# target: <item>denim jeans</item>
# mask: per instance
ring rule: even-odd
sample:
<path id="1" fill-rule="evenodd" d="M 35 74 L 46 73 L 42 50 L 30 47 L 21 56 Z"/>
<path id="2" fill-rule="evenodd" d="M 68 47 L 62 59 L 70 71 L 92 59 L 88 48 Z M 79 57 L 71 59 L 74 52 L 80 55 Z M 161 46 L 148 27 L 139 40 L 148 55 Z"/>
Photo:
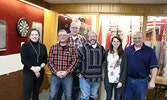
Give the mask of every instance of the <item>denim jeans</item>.
<path id="1" fill-rule="evenodd" d="M 117 83 L 110 83 L 110 88 L 111 86 L 110 90 L 106 91 L 107 92 L 107 96 L 106 100 L 111 100 L 112 96 L 113 86 L 114 88 L 114 100 L 120 100 L 120 94 L 118 90 L 119 89 L 115 87 L 117 87 Z"/>
<path id="2" fill-rule="evenodd" d="M 80 90 L 76 90 L 74 91 L 73 89 L 72 96 L 72 100 L 78 100 L 78 98 Z M 55 100 L 62 100 L 63 91 L 62 86 L 61 84 L 58 92 L 57 99 Z M 74 79 L 73 78 L 73 80 L 74 80 Z"/>
<path id="3" fill-rule="evenodd" d="M 98 93 L 97 93 L 100 83 L 101 82 L 89 82 L 84 78 L 79 78 L 80 88 L 81 90 L 81 94 L 80 99 L 83 100 L 89 100 L 90 96 L 93 100 L 97 100 L 98 96 Z"/>
<path id="4" fill-rule="evenodd" d="M 57 96 L 60 86 L 61 83 L 62 85 L 63 91 L 65 96 L 65 100 L 71 100 L 72 95 L 72 91 L 73 79 L 72 74 L 70 75 L 68 75 L 62 79 L 58 78 L 57 75 L 56 75 L 52 73 L 51 75 L 50 84 L 50 95 L 49 100 L 56 100 Z"/>
<path id="5" fill-rule="evenodd" d="M 140 79 L 136 79 L 129 77 L 127 77 L 125 86 L 125 90 L 124 94 L 125 100 L 134 100 L 135 97 L 135 100 L 145 100 L 146 94 L 147 94 L 148 82 L 148 78 Z"/>

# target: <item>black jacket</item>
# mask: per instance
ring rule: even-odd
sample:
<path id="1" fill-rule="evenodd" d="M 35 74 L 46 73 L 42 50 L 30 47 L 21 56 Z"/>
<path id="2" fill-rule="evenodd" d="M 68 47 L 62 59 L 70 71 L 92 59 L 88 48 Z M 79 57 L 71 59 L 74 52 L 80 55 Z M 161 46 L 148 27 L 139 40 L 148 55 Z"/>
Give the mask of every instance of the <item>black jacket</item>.
<path id="1" fill-rule="evenodd" d="M 123 89 L 125 82 L 127 74 L 127 56 L 125 52 L 124 52 L 121 59 L 122 59 L 120 67 L 120 75 L 119 82 L 120 82 L 124 85 L 120 88 L 119 89 L 120 94 L 121 93 Z M 105 53 L 105 61 L 104 76 L 104 80 L 105 90 L 107 91 L 111 88 L 109 84 L 110 84 L 108 78 L 108 72 L 107 65 L 108 67 L 107 58 L 108 54 L 109 50 L 109 48 Z"/>

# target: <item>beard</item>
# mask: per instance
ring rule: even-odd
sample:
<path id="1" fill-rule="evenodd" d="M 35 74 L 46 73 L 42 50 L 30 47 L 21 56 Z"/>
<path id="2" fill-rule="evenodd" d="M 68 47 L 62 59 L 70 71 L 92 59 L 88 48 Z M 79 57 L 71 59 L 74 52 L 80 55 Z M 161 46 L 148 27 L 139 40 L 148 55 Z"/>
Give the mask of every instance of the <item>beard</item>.
<path id="1" fill-rule="evenodd" d="M 97 40 L 93 39 L 92 39 L 88 41 L 90 42 L 89 43 L 92 45 L 96 44 Z"/>

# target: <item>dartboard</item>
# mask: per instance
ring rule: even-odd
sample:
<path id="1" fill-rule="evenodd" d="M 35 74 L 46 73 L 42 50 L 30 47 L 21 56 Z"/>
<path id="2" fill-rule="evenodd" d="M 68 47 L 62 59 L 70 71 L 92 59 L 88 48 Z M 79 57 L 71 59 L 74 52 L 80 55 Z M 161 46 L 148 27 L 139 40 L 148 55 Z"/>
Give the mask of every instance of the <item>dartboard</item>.
<path id="1" fill-rule="evenodd" d="M 16 26 L 18 34 L 20 35 L 18 36 L 24 37 L 28 36 L 29 32 L 29 24 L 27 20 L 28 19 L 22 18 L 20 18 L 17 23 L 17 26 Z"/>

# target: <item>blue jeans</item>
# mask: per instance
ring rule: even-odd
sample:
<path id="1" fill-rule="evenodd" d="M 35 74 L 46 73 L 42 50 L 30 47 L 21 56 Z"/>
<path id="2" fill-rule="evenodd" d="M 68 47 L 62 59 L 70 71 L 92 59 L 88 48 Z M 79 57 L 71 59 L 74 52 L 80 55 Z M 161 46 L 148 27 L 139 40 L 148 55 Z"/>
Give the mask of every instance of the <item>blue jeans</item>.
<path id="1" fill-rule="evenodd" d="M 80 99 L 83 100 L 89 100 L 90 96 L 93 100 L 97 100 L 98 96 L 98 93 L 97 93 L 100 83 L 101 82 L 89 82 L 84 78 L 79 78 L 80 88 L 81 90 L 81 94 Z"/>
<path id="2" fill-rule="evenodd" d="M 72 96 L 72 100 L 78 100 L 78 98 L 80 90 L 76 90 L 74 91 L 73 89 Z M 61 84 L 58 92 L 57 99 L 58 100 L 62 100 L 63 91 L 62 86 Z M 73 80 L 74 80 L 74 79 L 73 78 Z"/>
<path id="3" fill-rule="evenodd" d="M 58 78 L 57 75 L 56 75 L 52 73 L 51 75 L 50 84 L 50 95 L 49 100 L 56 100 L 57 96 L 60 86 L 61 83 L 62 85 L 63 91 L 65 96 L 65 100 L 71 100 L 72 95 L 72 91 L 73 79 L 72 74 L 67 76 L 62 79 Z"/>
<path id="4" fill-rule="evenodd" d="M 134 100 L 135 97 L 135 100 L 145 100 L 146 94 L 147 94 L 148 82 L 148 78 L 140 79 L 136 79 L 129 77 L 127 77 L 125 86 L 125 90 L 124 94 L 125 100 Z"/>
<path id="5" fill-rule="evenodd" d="M 106 91 L 107 92 L 107 96 L 106 100 L 111 100 L 112 96 L 113 86 L 114 88 L 114 100 L 120 100 L 120 94 L 118 90 L 119 89 L 115 87 L 117 87 L 117 83 L 110 83 L 110 88 L 111 86 L 110 90 Z"/>

